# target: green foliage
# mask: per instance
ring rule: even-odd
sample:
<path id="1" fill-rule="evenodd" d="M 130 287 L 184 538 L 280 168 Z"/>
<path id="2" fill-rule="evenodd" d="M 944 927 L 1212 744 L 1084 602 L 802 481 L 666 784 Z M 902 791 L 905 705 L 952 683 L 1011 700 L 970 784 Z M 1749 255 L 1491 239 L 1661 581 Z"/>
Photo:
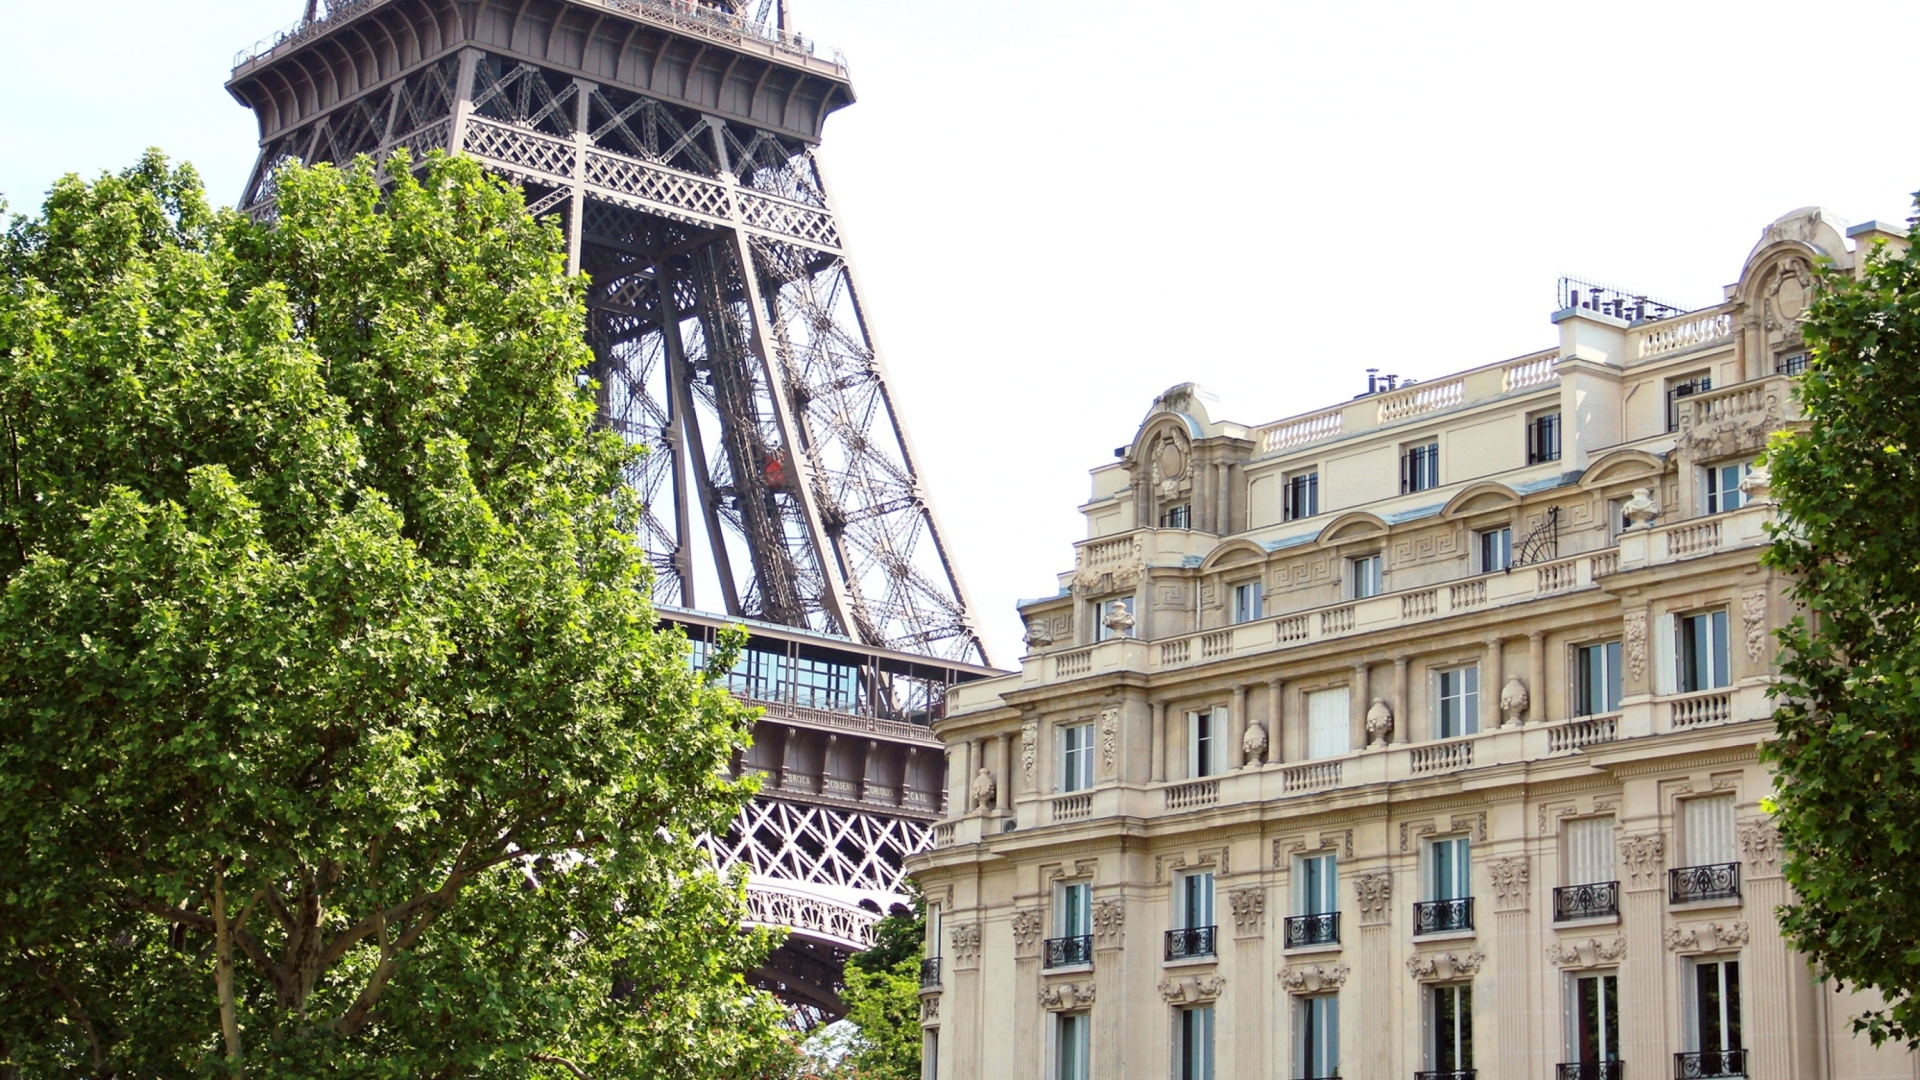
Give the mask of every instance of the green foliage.
<path id="1" fill-rule="evenodd" d="M 1920 750 L 1920 519 L 1920 252 L 1891 257 L 1882 245 L 1865 263 L 1860 277 L 1826 268 L 1804 329 L 1812 358 L 1798 389 L 1809 422 L 1806 431 L 1777 434 L 1768 455 L 1773 493 L 1784 515 L 1765 561 L 1796 578 L 1795 596 L 1808 612 L 1781 631 L 1783 680 L 1776 691 L 1779 738 L 1764 751 L 1777 771 L 1775 795 L 1789 881 L 1799 899 L 1784 911 L 1788 934 L 1830 979 L 1883 994 L 1889 1007 L 1857 1023 L 1877 1043 L 1890 1039 L 1920 1046 L 1920 1014 L 1913 995 L 1920 981 Z"/>
<path id="2" fill-rule="evenodd" d="M 691 667 L 683 637 L 655 630 L 621 441 L 593 428 L 579 281 L 566 277 L 558 233 L 527 218 L 519 193 L 463 161 L 391 159 L 384 188 L 369 165 L 282 172 L 274 227 L 208 209 L 194 175 L 153 154 L 118 177 L 61 180 L 37 217 L 14 220 L 0 254 L 0 1025 L 0 1071 L 26 1076 L 269 1077 L 775 1076 L 794 1062 L 777 1005 L 740 979 L 771 943 L 737 931 L 742 886 L 707 872 L 694 838 L 726 824 L 751 792 L 721 770 L 747 740 L 751 716 Z"/>
<path id="3" fill-rule="evenodd" d="M 924 903 L 917 890 L 912 890 L 910 908 L 898 907 L 875 924 L 875 946 L 849 958 L 841 998 L 847 1009 L 848 1037 L 834 1050 L 841 1055 L 829 1075 L 848 1080 L 919 1080 L 921 1073 L 922 1028 L 920 1023 L 919 974 L 926 930 Z"/>

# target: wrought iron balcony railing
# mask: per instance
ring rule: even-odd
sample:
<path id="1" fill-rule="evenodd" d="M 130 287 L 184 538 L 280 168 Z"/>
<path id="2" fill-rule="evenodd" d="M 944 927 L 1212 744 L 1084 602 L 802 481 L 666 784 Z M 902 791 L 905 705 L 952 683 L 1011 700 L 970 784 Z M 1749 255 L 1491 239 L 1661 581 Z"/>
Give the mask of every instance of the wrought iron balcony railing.
<path id="1" fill-rule="evenodd" d="M 1165 959 L 1170 961 L 1201 957 L 1211 957 L 1216 955 L 1216 926 L 1204 926 L 1170 930 L 1166 932 L 1165 949 Z"/>
<path id="2" fill-rule="evenodd" d="M 1553 920 L 1558 922 L 1618 915 L 1618 881 L 1557 887 L 1553 893 Z"/>
<path id="3" fill-rule="evenodd" d="M 941 986 L 941 958 L 936 956 L 923 958 L 920 965 L 920 985 L 923 989 Z"/>
<path id="4" fill-rule="evenodd" d="M 1047 938 L 1044 943 L 1044 954 L 1043 967 L 1050 968 L 1092 964 L 1092 935 Z"/>
<path id="5" fill-rule="evenodd" d="M 1416 1071 L 1415 1076 L 1416 1080 L 1474 1080 L 1477 1070 L 1471 1069 L 1464 1070 L 1436 1071 Z"/>
<path id="6" fill-rule="evenodd" d="M 1558 1064 L 1556 1080 L 1624 1080 L 1624 1063 L 1618 1059 L 1585 1061 Z"/>
<path id="7" fill-rule="evenodd" d="M 1284 923 L 1284 948 L 1291 948 L 1335 944 L 1340 943 L 1338 911 L 1318 914 L 1287 917 Z"/>
<path id="8" fill-rule="evenodd" d="M 1675 1054 L 1675 1080 L 1711 1080 L 1715 1078 L 1743 1078 L 1748 1076 L 1746 1052 L 1743 1048 L 1729 1050 L 1685 1052 Z"/>
<path id="9" fill-rule="evenodd" d="M 1726 863 L 1670 869 L 1670 902 L 1675 903 L 1725 899 L 1737 899 L 1741 897 L 1738 863 Z"/>
<path id="10" fill-rule="evenodd" d="M 1415 904 L 1415 934 L 1421 935 L 1473 929 L 1473 898 L 1466 897 L 1448 900 L 1420 902 Z"/>

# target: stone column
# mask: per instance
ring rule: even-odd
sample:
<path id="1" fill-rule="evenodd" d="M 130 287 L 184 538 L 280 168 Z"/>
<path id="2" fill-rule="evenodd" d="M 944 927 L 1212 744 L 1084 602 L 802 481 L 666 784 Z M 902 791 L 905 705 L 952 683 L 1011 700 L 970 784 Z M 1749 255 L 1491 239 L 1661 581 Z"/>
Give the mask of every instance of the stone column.
<path id="1" fill-rule="evenodd" d="M 1618 871 L 1625 894 L 1622 906 L 1622 930 L 1628 946 L 1619 968 L 1624 1057 L 1632 1074 L 1639 1076 L 1666 1076 L 1673 1066 L 1667 1043 L 1669 1021 L 1663 974 L 1667 958 L 1662 937 L 1665 902 L 1665 836 L 1657 830 L 1626 834 L 1620 838 Z"/>
<path id="2" fill-rule="evenodd" d="M 1546 701 L 1547 689 L 1547 661 L 1545 643 L 1546 631 L 1536 630 L 1529 634 L 1529 709 L 1527 719 L 1536 722 L 1542 722 L 1551 718 Z"/>
<path id="3" fill-rule="evenodd" d="M 1479 677 L 1479 731 L 1489 731 L 1501 726 L 1499 699 L 1505 679 L 1503 667 L 1502 640 L 1497 636 L 1490 636 L 1485 642 L 1486 654 Z"/>
<path id="4" fill-rule="evenodd" d="M 1235 685 L 1232 690 L 1229 709 L 1228 754 L 1227 758 L 1230 769 L 1238 770 L 1244 763 L 1243 739 L 1247 724 L 1246 707 L 1247 692 L 1244 685 Z"/>
<path id="5" fill-rule="evenodd" d="M 1387 1024 L 1399 1011 L 1392 1007 L 1400 989 L 1401 966 L 1394 963 L 1394 935 L 1391 916 L 1395 908 L 1391 873 L 1383 870 L 1356 875 L 1354 879 L 1360 926 L 1356 961 L 1350 961 L 1353 971 L 1341 993 L 1340 1042 L 1341 1074 L 1385 1080 L 1393 1075 L 1390 1068 L 1395 1038 Z M 1347 1019 L 1347 1000 L 1357 1005 L 1352 1020 Z M 1285 1071 L 1281 1076 L 1293 1076 L 1294 1071 Z"/>
<path id="6" fill-rule="evenodd" d="M 1411 718 L 1409 714 L 1409 659 L 1404 654 L 1394 658 L 1393 695 L 1392 706 L 1394 717 L 1393 742 L 1403 744 L 1409 742 L 1411 737 Z"/>
<path id="7" fill-rule="evenodd" d="M 1805 961 L 1787 945 L 1775 912 L 1791 898 L 1780 870 L 1780 842 L 1777 829 L 1763 819 L 1742 824 L 1738 830 L 1746 905 L 1741 917 L 1750 921 L 1750 940 L 1742 953 L 1744 989 L 1752 1003 L 1746 1019 L 1751 1076 L 1816 1076 L 1819 1064 L 1812 1041 L 1806 1035 L 1820 1024 L 1816 996 Z"/>
<path id="8" fill-rule="evenodd" d="M 1367 746 L 1366 714 L 1370 706 L 1369 683 L 1369 663 L 1363 660 L 1354 664 L 1350 693 L 1350 746 L 1356 750 Z"/>
<path id="9" fill-rule="evenodd" d="M 1013 743 L 1015 736 L 1010 732 L 1001 735 L 998 740 L 995 765 L 997 787 L 996 810 L 1002 813 L 1012 812 L 1015 792 L 1014 757 Z"/>
<path id="10" fill-rule="evenodd" d="M 1268 680 L 1268 719 L 1267 723 L 1268 735 L 1267 762 L 1279 763 L 1287 759 L 1281 744 L 1285 730 L 1283 699 L 1284 680 L 1277 678 Z"/>
<path id="11" fill-rule="evenodd" d="M 1494 969 L 1491 1002 L 1475 1004 L 1482 1011 L 1490 1005 L 1498 1018 L 1495 1049 L 1502 1077 L 1524 1077 L 1530 1075 L 1530 1032 L 1536 1013 L 1530 990 L 1533 984 L 1531 969 L 1534 952 L 1528 941 L 1528 911 L 1530 904 L 1530 861 L 1525 855 L 1493 860 L 1488 866 L 1495 888 Z"/>
<path id="12" fill-rule="evenodd" d="M 1167 735 L 1166 726 L 1166 704 L 1162 701 L 1154 701 L 1152 707 L 1151 781 L 1162 782 L 1166 780 Z"/>
<path id="13" fill-rule="evenodd" d="M 1039 1001 L 1041 978 L 1040 954 L 1043 921 L 1043 907 L 1015 908 L 1012 918 L 1012 930 L 1014 941 L 1014 967 L 1013 1002 L 1016 1075 L 1044 1076 L 1047 1033 L 1043 1025 L 1051 1015 L 1042 1008 Z"/>

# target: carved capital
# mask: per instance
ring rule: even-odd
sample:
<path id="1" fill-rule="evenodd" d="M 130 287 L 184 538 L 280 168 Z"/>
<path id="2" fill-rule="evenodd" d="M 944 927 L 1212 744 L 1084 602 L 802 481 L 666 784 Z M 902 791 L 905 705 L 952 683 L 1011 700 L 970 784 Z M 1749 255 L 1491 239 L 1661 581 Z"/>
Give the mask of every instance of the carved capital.
<path id="1" fill-rule="evenodd" d="M 1384 924 L 1389 921 L 1391 900 L 1391 875 L 1385 871 L 1356 875 L 1354 881 L 1363 926 Z"/>
<path id="2" fill-rule="evenodd" d="M 1234 917 L 1236 938 L 1256 938 L 1264 935 L 1264 915 L 1265 893 L 1261 887 L 1246 887 L 1233 890 L 1228 893 L 1229 906 Z"/>
<path id="3" fill-rule="evenodd" d="M 1043 926 L 1043 912 L 1037 908 L 1023 908 L 1015 910 L 1011 922 L 1016 958 L 1036 956 Z"/>
<path id="4" fill-rule="evenodd" d="M 978 923 L 965 923 L 953 927 L 951 933 L 950 950 L 954 960 L 956 970 L 977 968 L 980 949 L 980 927 Z"/>
<path id="5" fill-rule="evenodd" d="M 1664 868 L 1664 834 L 1656 832 L 1622 836 L 1619 841 L 1620 863 L 1629 871 L 1630 881 L 1629 887 L 1635 891 L 1658 888 L 1663 884 L 1661 880 Z"/>
<path id="6" fill-rule="evenodd" d="M 925 1024 L 939 1021 L 939 1007 L 940 999 L 938 995 L 927 995 L 920 999 L 921 1022 Z"/>
<path id="7" fill-rule="evenodd" d="M 1124 901 L 1117 899 L 1097 901 L 1093 906 L 1094 945 L 1096 949 L 1117 949 L 1122 947 L 1123 941 L 1125 910 Z"/>
<path id="8" fill-rule="evenodd" d="M 1529 905 L 1530 891 L 1530 862 L 1525 856 L 1493 860 L 1487 865 L 1495 890 L 1497 911 L 1526 911 Z"/>
<path id="9" fill-rule="evenodd" d="M 1780 872 L 1780 862 L 1782 854 L 1781 839 L 1778 829 L 1771 821 L 1761 820 L 1743 824 L 1739 829 L 1739 838 L 1749 879 L 1778 876 Z"/>

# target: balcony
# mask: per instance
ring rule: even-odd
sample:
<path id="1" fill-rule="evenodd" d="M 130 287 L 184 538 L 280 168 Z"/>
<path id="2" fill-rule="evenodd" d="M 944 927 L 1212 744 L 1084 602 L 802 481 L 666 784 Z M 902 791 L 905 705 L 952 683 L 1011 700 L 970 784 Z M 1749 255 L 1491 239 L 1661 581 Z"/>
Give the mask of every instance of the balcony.
<path id="1" fill-rule="evenodd" d="M 1746 1053 L 1743 1048 L 1730 1050 L 1686 1052 L 1675 1054 L 1675 1080 L 1707 1080 L 1711 1078 L 1748 1077 Z"/>
<path id="2" fill-rule="evenodd" d="M 1425 935 L 1472 930 L 1474 926 L 1473 917 L 1473 897 L 1446 900 L 1419 902 L 1415 903 L 1415 935 Z"/>
<path id="3" fill-rule="evenodd" d="M 925 989 L 936 988 L 941 985 L 941 958 L 936 956 L 922 959 L 920 966 L 920 988 Z"/>
<path id="4" fill-rule="evenodd" d="M 1215 957 L 1216 953 L 1216 926 L 1204 926 L 1170 930 L 1166 932 L 1164 959 L 1170 961 Z"/>
<path id="5" fill-rule="evenodd" d="M 1560 922 L 1618 916 L 1618 881 L 1557 887 L 1553 893 L 1553 921 Z"/>
<path id="6" fill-rule="evenodd" d="M 1289 917 L 1284 920 L 1284 949 L 1339 944 L 1339 912 L 1324 913 Z"/>
<path id="7" fill-rule="evenodd" d="M 1676 904 L 1722 900 L 1738 900 L 1742 897 L 1738 862 L 1676 868 L 1669 870 L 1670 902 Z"/>
<path id="8" fill-rule="evenodd" d="M 1091 965 L 1092 961 L 1092 935 L 1047 938 L 1044 943 L 1043 967 L 1048 969 L 1064 967 Z"/>
<path id="9" fill-rule="evenodd" d="M 1624 1063 L 1616 1059 L 1561 1063 L 1557 1065 L 1556 1080 L 1624 1080 Z"/>
<path id="10" fill-rule="evenodd" d="M 1478 1070 L 1472 1069 L 1437 1071 L 1416 1071 L 1414 1080 L 1473 1080 Z"/>

